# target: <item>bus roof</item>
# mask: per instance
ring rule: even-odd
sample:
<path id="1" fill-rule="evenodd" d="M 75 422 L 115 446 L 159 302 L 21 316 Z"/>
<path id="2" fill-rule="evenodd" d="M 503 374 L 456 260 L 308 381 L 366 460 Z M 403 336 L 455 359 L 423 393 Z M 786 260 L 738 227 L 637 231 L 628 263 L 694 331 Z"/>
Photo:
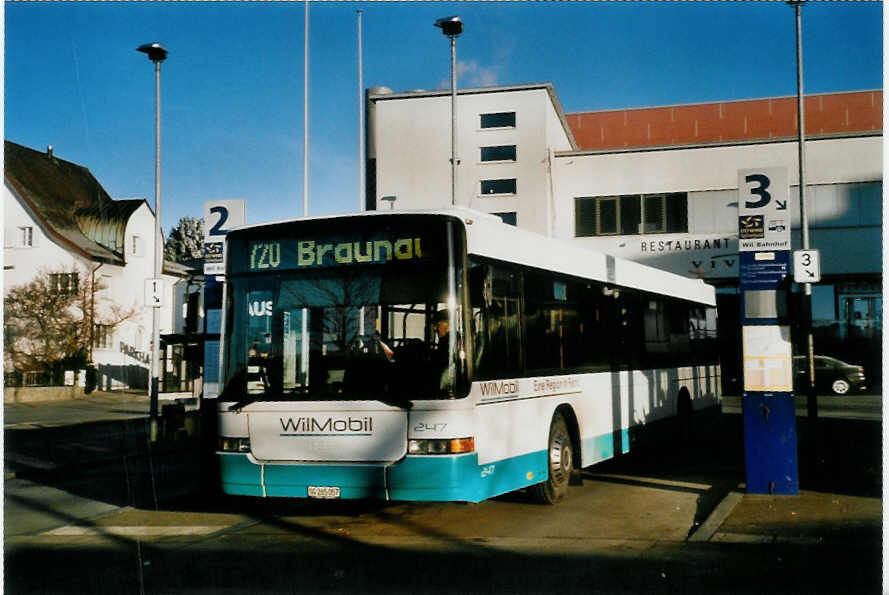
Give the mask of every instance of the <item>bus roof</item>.
<path id="1" fill-rule="evenodd" d="M 675 297 L 708 305 L 715 306 L 715 289 L 700 279 L 693 279 L 611 255 L 582 247 L 574 243 L 545 236 L 504 223 L 495 215 L 461 207 L 451 207 L 442 209 L 387 211 L 374 211 L 303 218 L 241 226 L 232 231 L 246 230 L 300 221 L 325 220 L 359 217 L 395 217 L 407 215 L 431 215 L 454 218 L 460 221 L 466 230 L 467 250 L 469 254 L 520 264 L 573 276 Z"/>

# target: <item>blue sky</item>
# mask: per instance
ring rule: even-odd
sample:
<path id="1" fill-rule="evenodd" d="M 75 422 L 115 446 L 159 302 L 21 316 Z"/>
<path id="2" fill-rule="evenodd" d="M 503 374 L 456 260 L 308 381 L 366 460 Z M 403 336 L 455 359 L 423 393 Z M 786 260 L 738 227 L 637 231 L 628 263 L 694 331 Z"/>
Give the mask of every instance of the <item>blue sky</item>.
<path id="1" fill-rule="evenodd" d="M 52 144 L 58 157 L 87 166 L 114 198 L 154 197 L 154 67 L 135 47 L 157 40 L 171 52 L 162 69 L 162 224 L 167 231 L 183 216 L 201 216 L 206 199 L 245 198 L 248 223 L 298 216 L 302 213 L 303 145 L 303 49 L 304 7 L 303 3 L 5 3 L 5 138 L 41 150 Z M 794 11 L 783 2 L 635 3 L 312 2 L 310 6 L 310 130 L 309 201 L 311 215 L 354 211 L 358 203 L 358 111 L 356 9 L 363 10 L 364 86 L 384 85 L 396 91 L 444 88 L 450 83 L 448 41 L 431 25 L 437 18 L 458 13 L 466 25 L 457 45 L 461 86 L 503 85 L 551 81 L 566 112 L 570 112 L 792 95 L 796 93 Z M 805 88 L 810 93 L 882 88 L 882 4 L 810 2 L 803 7 Z"/>

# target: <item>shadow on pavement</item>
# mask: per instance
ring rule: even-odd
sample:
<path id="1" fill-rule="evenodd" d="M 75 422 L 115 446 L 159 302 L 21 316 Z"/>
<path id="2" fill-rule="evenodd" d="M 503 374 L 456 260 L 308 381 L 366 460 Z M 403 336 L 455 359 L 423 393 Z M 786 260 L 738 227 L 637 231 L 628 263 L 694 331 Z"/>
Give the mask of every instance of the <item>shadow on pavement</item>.
<path id="1" fill-rule="evenodd" d="M 47 485 L 75 491 L 76 495 L 116 505 L 155 508 L 159 502 L 176 500 L 202 492 L 200 503 L 208 504 L 206 497 L 216 484 L 212 452 L 207 440 L 200 440 L 198 412 L 189 412 L 191 426 L 197 429 L 189 435 L 180 429 L 168 428 L 162 441 L 152 444 L 148 438 L 148 421 L 146 417 L 43 428 L 5 430 L 5 471 Z M 743 419 L 741 415 L 723 414 L 715 423 L 698 429 L 691 441 L 634 446 L 633 452 L 585 469 L 586 474 L 621 474 L 624 482 L 649 478 L 704 484 L 712 487 L 700 494 L 697 521 L 705 519 L 726 493 L 744 481 Z M 811 433 L 807 418 L 797 418 L 797 430 L 801 489 L 851 495 L 877 497 L 881 496 L 881 424 L 877 422 L 836 419 L 819 419 L 817 427 L 817 462 L 810 457 Z M 499 497 L 508 500 L 524 497 L 519 493 Z"/>
<path id="2" fill-rule="evenodd" d="M 283 535 L 254 536 L 237 550 L 223 536 L 186 546 L 137 542 L 115 548 L 77 544 L 48 547 L 20 546 L 7 554 L 6 588 L 15 593 L 408 593 L 738 593 L 876 593 L 880 584 L 880 550 L 851 547 L 840 548 L 748 545 L 686 545 L 674 544 L 555 554 L 543 551 L 509 551 L 479 547 L 466 551 L 444 551 L 432 548 L 408 549 L 363 543 L 347 538 L 339 538 L 285 523 L 275 529 L 286 529 Z"/>
<path id="3" fill-rule="evenodd" d="M 6 431 L 6 471 L 95 500 L 140 508 L 203 512 L 238 512 L 258 525 L 249 535 L 222 533 L 209 538 L 150 541 L 108 534 L 101 544 L 81 538 L 6 543 L 5 587 L 13 593 L 492 593 L 837 593 L 877 592 L 880 584 L 880 553 L 867 526 L 843 526 L 844 543 L 732 543 L 632 542 L 607 548 L 580 541 L 557 552 L 544 543 L 503 549 L 481 542 L 468 542 L 448 535 L 428 534 L 436 545 L 410 548 L 368 542 L 298 523 L 300 517 L 377 515 L 391 523 L 411 524 L 410 515 L 400 515 L 399 504 L 383 502 L 326 502 L 209 497 L 199 491 L 213 470 L 201 456 L 201 440 L 179 434 L 153 446 L 147 439 L 147 419 Z M 694 441 L 663 448 L 647 448 L 585 470 L 586 478 L 698 493 L 695 523 L 703 522 L 725 494 L 744 479 L 742 416 L 726 415 Z M 811 429 L 798 419 L 802 489 L 872 497 L 880 495 L 880 423 L 821 419 L 817 429 L 821 455 L 814 471 L 804 470 Z M 514 494 L 502 497 L 507 503 L 523 496 Z M 538 507 L 539 514 L 553 514 L 547 507 Z"/>
<path id="4" fill-rule="evenodd" d="M 8 429 L 4 431 L 5 473 L 97 501 L 115 505 L 155 509 L 161 501 L 197 491 L 200 485 L 199 439 L 182 431 L 169 430 L 162 441 L 150 443 L 148 418 L 133 418 L 121 420 L 95 422 L 31 429 Z"/>

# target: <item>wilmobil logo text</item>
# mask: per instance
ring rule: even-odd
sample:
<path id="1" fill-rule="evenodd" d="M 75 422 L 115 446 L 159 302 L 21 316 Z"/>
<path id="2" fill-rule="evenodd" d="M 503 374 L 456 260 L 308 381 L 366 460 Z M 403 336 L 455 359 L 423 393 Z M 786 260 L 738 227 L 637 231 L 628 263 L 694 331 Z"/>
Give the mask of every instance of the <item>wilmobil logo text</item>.
<path id="1" fill-rule="evenodd" d="M 373 434 L 373 417 L 369 416 L 359 417 L 350 416 L 337 418 L 333 417 L 319 418 L 307 416 L 292 418 L 278 418 L 282 428 L 281 436 L 297 437 L 302 436 L 369 436 Z"/>
<path id="2" fill-rule="evenodd" d="M 517 381 L 494 381 L 490 382 L 481 383 L 481 391 L 483 396 L 499 396 L 515 394 L 519 392 L 519 385 Z"/>

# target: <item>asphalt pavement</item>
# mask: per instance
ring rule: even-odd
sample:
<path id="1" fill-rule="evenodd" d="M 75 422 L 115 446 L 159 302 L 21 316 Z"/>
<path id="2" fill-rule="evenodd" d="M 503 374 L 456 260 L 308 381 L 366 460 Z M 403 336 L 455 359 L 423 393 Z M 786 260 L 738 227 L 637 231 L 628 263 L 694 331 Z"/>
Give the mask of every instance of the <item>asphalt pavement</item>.
<path id="1" fill-rule="evenodd" d="M 808 548 L 852 548 L 870 560 L 878 560 L 882 536 L 881 513 L 882 478 L 881 421 L 835 417 L 820 419 L 814 428 L 805 417 L 797 417 L 801 489 L 799 495 L 781 496 L 745 493 L 742 418 L 736 413 L 724 413 L 718 426 L 697 429 L 711 438 L 683 445 L 678 451 L 642 451 L 583 470 L 585 482 L 601 485 L 659 487 L 656 505 L 647 506 L 643 518 L 632 518 L 639 506 L 632 506 L 616 493 L 608 516 L 627 520 L 612 527 L 627 539 L 645 536 L 660 525 L 674 527 L 671 539 L 695 548 L 713 544 L 766 544 Z M 19 480 L 76 493 L 81 499 L 101 501 L 103 505 L 151 510 L 204 489 L 206 477 L 213 470 L 202 467 L 198 417 L 194 401 L 180 402 L 187 414 L 178 427 L 164 425 L 160 442 L 148 441 L 148 397 L 130 394 L 97 393 L 76 401 L 5 405 L 5 476 L 7 483 Z M 97 470 L 112 465 L 127 477 L 125 488 L 103 483 Z M 81 505 L 81 509 L 74 506 L 64 515 L 65 524 L 75 523 L 78 515 L 99 516 L 109 511 Z M 687 530 L 676 531 L 676 513 L 688 509 Z M 25 530 L 7 519 L 6 536 Z M 871 584 L 878 572 L 868 568 L 866 584 Z M 817 457 L 811 457 L 810 446 L 816 446 Z M 689 510 L 689 493 L 695 506 Z"/>

